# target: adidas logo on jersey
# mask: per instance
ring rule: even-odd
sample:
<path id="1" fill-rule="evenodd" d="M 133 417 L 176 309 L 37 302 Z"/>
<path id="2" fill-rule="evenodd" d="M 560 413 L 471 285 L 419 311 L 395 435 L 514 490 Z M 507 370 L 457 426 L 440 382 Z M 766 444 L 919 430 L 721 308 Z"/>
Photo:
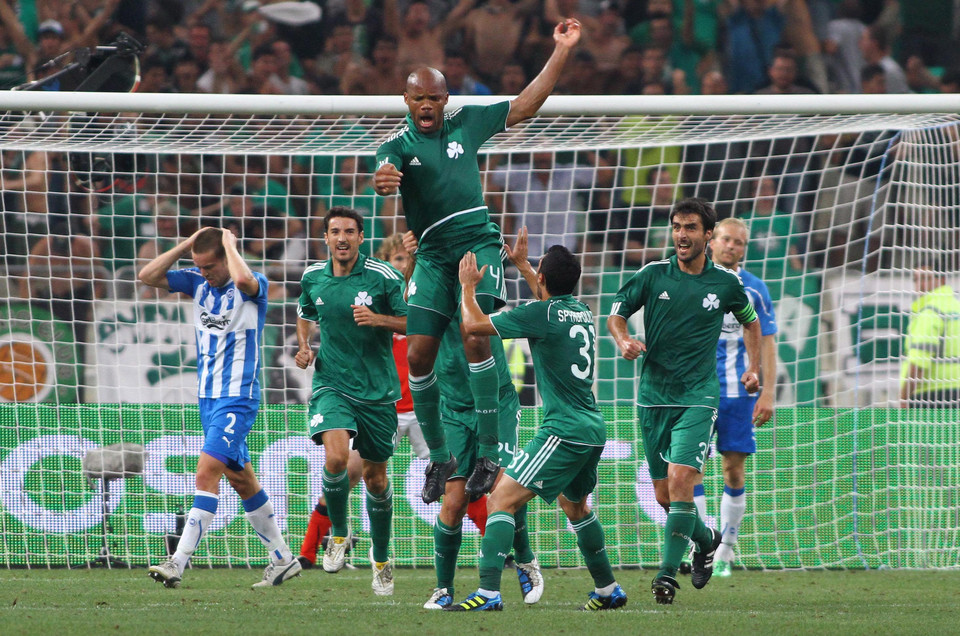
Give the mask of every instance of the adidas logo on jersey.
<path id="1" fill-rule="evenodd" d="M 533 482 L 532 485 L 537 488 L 542 488 L 543 486 L 543 481 L 541 480 L 540 480 Z"/>
<path id="2" fill-rule="evenodd" d="M 324 305 L 324 303 L 320 297 L 317 297 L 316 301 L 315 299 L 315 304 L 316 306 L 320 306 Z"/>
<path id="3" fill-rule="evenodd" d="M 667 291 L 663 291 L 658 297 L 658 299 L 663 300 L 670 300 L 670 297 Z"/>
<path id="4" fill-rule="evenodd" d="M 421 162 L 416 156 L 410 161 L 409 165 L 412 166 L 421 166 Z"/>

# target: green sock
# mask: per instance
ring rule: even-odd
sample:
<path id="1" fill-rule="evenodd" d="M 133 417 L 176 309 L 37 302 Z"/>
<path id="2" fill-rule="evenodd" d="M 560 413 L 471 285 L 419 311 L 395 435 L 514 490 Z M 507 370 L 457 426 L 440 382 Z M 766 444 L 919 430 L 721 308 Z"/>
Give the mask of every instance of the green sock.
<path id="1" fill-rule="evenodd" d="M 473 395 L 477 419 L 478 453 L 480 457 L 485 457 L 499 463 L 499 454 L 497 446 L 499 435 L 499 376 L 493 356 L 486 360 L 476 363 L 469 363 L 469 385 Z"/>
<path id="2" fill-rule="evenodd" d="M 664 576 L 675 577 L 680 563 L 684 555 L 689 549 L 689 544 L 698 516 L 695 505 L 692 501 L 688 502 L 675 501 L 671 503 L 665 527 L 661 566 L 657 576 Z"/>
<path id="3" fill-rule="evenodd" d="M 448 449 L 441 421 L 439 407 L 440 393 L 435 374 L 431 371 L 428 375 L 416 378 L 411 375 L 409 379 L 409 386 L 414 405 L 414 410 L 425 440 L 430 452 L 430 460 L 436 462 L 447 462 L 451 455 Z"/>
<path id="4" fill-rule="evenodd" d="M 480 588 L 492 591 L 499 591 L 505 558 L 510 548 L 514 532 L 514 517 L 508 513 L 500 511 L 492 514 L 488 517 L 485 533 L 481 545 L 481 552 L 479 560 Z"/>
<path id="5" fill-rule="evenodd" d="M 350 486 L 348 475 L 346 470 L 336 474 L 331 474 L 324 468 L 322 475 L 322 486 L 329 516 L 332 526 L 332 536 L 341 537 L 346 537 L 349 531 L 347 510 Z"/>
<path id="6" fill-rule="evenodd" d="M 437 579 L 437 588 L 446 588 L 450 594 L 454 595 L 454 581 L 459 553 L 462 541 L 462 524 L 452 527 L 445 525 L 438 517 L 434 527 L 435 556 L 434 560 Z"/>
<path id="7" fill-rule="evenodd" d="M 393 495 L 392 486 L 388 483 L 387 487 L 380 495 L 375 495 L 367 491 L 366 502 L 366 508 L 370 522 L 370 531 L 373 548 L 373 559 L 378 562 L 386 562 L 389 558 L 389 546 L 391 534 L 393 511 Z"/>
<path id="8" fill-rule="evenodd" d="M 535 557 L 530 545 L 529 536 L 526 523 L 527 505 L 525 504 L 514 513 L 515 527 L 513 541 L 513 547 L 515 559 L 519 563 L 530 563 Z"/>
<path id="9" fill-rule="evenodd" d="M 604 532 L 601 524 L 592 510 L 587 516 L 580 520 L 572 523 L 573 528 L 577 536 L 577 544 L 597 588 L 603 588 L 615 582 L 615 578 L 605 548 Z"/>
<path id="10" fill-rule="evenodd" d="M 705 549 L 709 551 L 713 544 L 713 533 L 705 524 L 698 511 L 698 513 L 691 536 L 692 540 L 697 544 L 700 549 Z"/>

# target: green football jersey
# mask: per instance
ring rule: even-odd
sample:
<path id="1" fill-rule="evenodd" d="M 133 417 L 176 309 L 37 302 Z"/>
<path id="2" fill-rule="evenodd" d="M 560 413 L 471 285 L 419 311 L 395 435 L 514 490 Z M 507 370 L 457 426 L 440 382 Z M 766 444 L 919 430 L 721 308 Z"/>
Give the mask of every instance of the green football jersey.
<path id="1" fill-rule="evenodd" d="M 313 382 L 313 394 L 322 389 L 332 389 L 355 401 L 374 403 L 391 403 L 401 399 L 400 386 L 392 350 L 392 332 L 387 329 L 356 325 L 351 305 L 366 305 L 376 314 L 406 316 L 407 307 L 403 299 L 403 276 L 388 263 L 361 254 L 348 276 L 334 276 L 329 261 L 322 261 L 307 267 L 301 279 L 302 290 L 298 307 L 298 317 L 319 323 L 320 345 Z"/>
<path id="2" fill-rule="evenodd" d="M 642 307 L 646 349 L 641 359 L 641 371 L 637 403 L 646 406 L 704 406 L 717 408 L 719 404 L 719 381 L 716 369 L 716 351 L 725 313 L 732 313 L 742 325 L 757 320 L 757 315 L 736 273 L 713 263 L 709 258 L 702 272 L 696 275 L 681 272 L 675 255 L 668 259 L 647 264 L 622 286 L 616 295 L 610 313 L 627 319 Z"/>
<path id="3" fill-rule="evenodd" d="M 593 392 L 596 333 L 593 314 L 587 306 L 570 295 L 554 296 L 546 301 L 536 301 L 489 317 L 501 338 L 527 338 L 529 342 L 539 391 L 543 402 L 543 422 L 540 428 L 568 442 L 603 447 L 606 439 L 606 429 Z"/>
<path id="4" fill-rule="evenodd" d="M 450 322 L 442 337 L 434 368 L 439 384 L 442 402 L 448 408 L 455 411 L 474 410 L 474 401 L 469 382 L 469 369 L 461 337 L 458 312 L 457 318 Z M 501 340 L 495 336 L 490 338 L 491 353 L 494 359 L 500 382 L 500 395 L 509 392 L 516 392 L 509 369 Z"/>
<path id="5" fill-rule="evenodd" d="M 457 250 L 456 260 L 474 244 L 486 239 L 500 241 L 499 228 L 490 221 L 483 194 L 477 155 L 482 144 L 495 134 L 504 130 L 511 103 L 507 101 L 485 106 L 465 106 L 445 115 L 442 128 L 434 133 L 425 134 L 418 131 L 409 114 L 404 127 L 385 141 L 377 150 L 377 167 L 390 162 L 403 174 L 400 191 L 406 222 L 419 241 L 419 252 L 436 258 Z"/>

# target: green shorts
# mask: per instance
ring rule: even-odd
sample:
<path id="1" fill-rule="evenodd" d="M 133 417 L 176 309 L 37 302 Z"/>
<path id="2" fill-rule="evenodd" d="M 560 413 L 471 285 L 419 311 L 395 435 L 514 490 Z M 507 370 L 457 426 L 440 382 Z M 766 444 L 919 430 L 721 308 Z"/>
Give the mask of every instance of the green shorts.
<path id="1" fill-rule="evenodd" d="M 458 462 L 458 468 L 451 478 L 467 478 L 472 472 L 477 459 L 478 441 L 476 430 L 477 424 L 476 414 L 472 409 L 466 411 L 449 409 L 441 405 L 441 417 L 448 448 Z M 498 449 L 501 467 L 506 467 L 512 462 L 517 450 L 518 427 L 521 413 L 518 396 L 511 386 L 512 395 L 501 394 L 500 406 Z"/>
<path id="2" fill-rule="evenodd" d="M 396 442 L 398 424 L 395 403 L 372 404 L 353 401 L 333 390 L 320 390 L 310 400 L 307 417 L 309 437 L 318 445 L 322 445 L 322 433 L 332 430 L 347 430 L 353 440 L 353 447 L 363 459 L 378 463 L 386 462 L 393 455 Z"/>
<path id="3" fill-rule="evenodd" d="M 595 489 L 598 478 L 598 464 L 603 450 L 603 446 L 590 446 L 570 443 L 539 429 L 534 438 L 515 456 L 505 473 L 526 488 L 534 492 L 546 502 L 551 503 L 561 494 L 572 502 L 580 502 Z"/>
<path id="4" fill-rule="evenodd" d="M 441 419 L 448 449 L 457 460 L 458 464 L 456 471 L 451 475 L 450 479 L 460 478 L 465 479 L 472 473 L 477 457 L 478 442 L 476 431 L 476 415 L 472 409 L 463 411 L 448 409 L 441 406 Z"/>
<path id="5" fill-rule="evenodd" d="M 638 407 L 638 416 L 651 480 L 667 479 L 668 463 L 689 466 L 702 473 L 717 414 L 717 409 L 705 407 Z"/>
<path id="6" fill-rule="evenodd" d="M 501 466 L 505 467 L 510 465 L 518 452 L 518 431 L 521 414 L 521 408 L 517 392 L 512 385 L 501 391 L 499 401 L 499 411 L 498 448 Z"/>
<path id="7" fill-rule="evenodd" d="M 418 257 L 408 288 L 407 335 L 425 335 L 440 338 L 452 318 L 456 314 L 460 301 L 459 262 L 434 262 L 429 256 Z M 472 250 L 476 255 L 478 268 L 489 265 L 477 288 L 477 301 L 484 313 L 491 313 L 506 304 L 506 292 L 503 277 L 503 255 L 501 246 L 487 244 Z"/>

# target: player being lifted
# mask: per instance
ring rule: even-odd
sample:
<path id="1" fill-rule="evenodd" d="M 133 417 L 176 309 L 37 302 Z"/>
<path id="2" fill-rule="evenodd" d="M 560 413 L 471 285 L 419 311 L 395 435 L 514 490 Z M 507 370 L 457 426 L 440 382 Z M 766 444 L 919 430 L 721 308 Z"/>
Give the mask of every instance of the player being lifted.
<path id="1" fill-rule="evenodd" d="M 400 388 L 392 353 L 392 333 L 406 330 L 406 305 L 403 299 L 402 276 L 387 263 L 358 253 L 364 238 L 363 216 L 351 208 L 337 206 L 330 209 L 324 220 L 325 239 L 330 253 L 329 259 L 310 266 L 303 272 L 296 330 L 299 349 L 294 360 L 300 368 L 306 368 L 316 359 L 311 343 L 315 323 L 320 327 L 320 345 L 308 411 L 309 437 L 325 447 L 325 464 L 322 477 L 323 491 L 332 529 L 322 561 L 325 572 L 337 572 L 343 567 L 350 536 L 348 521 L 348 499 L 351 486 L 347 470 L 351 439 L 363 462 L 362 471 L 367 493 L 365 506 L 370 520 L 372 544 L 373 591 L 379 595 L 392 595 L 394 586 L 389 554 L 392 518 L 392 489 L 387 476 L 387 462 L 393 454 L 397 423 L 395 403 L 400 397 Z"/>
<path id="2" fill-rule="evenodd" d="M 678 586 L 675 575 L 691 539 L 696 545 L 691 580 L 697 590 L 705 586 L 712 575 L 714 554 L 721 541 L 720 533 L 707 527 L 697 513 L 693 493 L 695 484 L 700 480 L 720 398 L 715 353 L 725 314 L 729 312 L 744 326 L 744 338 L 750 363 L 739 379 L 750 393 L 757 392 L 760 354 L 760 323 L 737 274 L 706 259 L 705 249 L 716 224 L 716 210 L 703 199 L 690 198 L 676 203 L 670 215 L 675 254 L 669 259 L 648 263 L 622 286 L 615 298 L 606 324 L 624 358 L 634 361 L 643 353 L 637 399 L 638 413 L 646 458 L 658 503 L 668 512 L 664 535 L 661 566 L 651 586 L 658 604 L 671 604 Z M 626 319 L 642 308 L 646 341 L 641 342 L 629 336 Z"/>
<path id="3" fill-rule="evenodd" d="M 580 40 L 580 23 L 569 18 L 553 29 L 555 48 L 538 76 L 512 101 L 485 106 L 466 106 L 446 115 L 444 110 L 449 98 L 444 75 L 434 68 L 420 68 L 409 75 L 404 96 L 409 112 L 405 126 L 381 145 L 377 152 L 378 167 L 374 177 L 376 193 L 386 196 L 400 192 L 407 225 L 419 241 L 418 261 L 409 289 L 408 355 L 411 391 L 416 414 L 431 452 L 422 497 L 428 503 L 439 499 L 457 464 L 446 443 L 440 420 L 440 397 L 434 367 L 443 332 L 457 310 L 459 290 L 457 271 L 460 258 L 467 252 L 475 253 L 479 265 L 486 265 L 484 278 L 478 283 L 477 299 L 485 314 L 505 305 L 502 260 L 502 240 L 498 226 L 491 221 L 484 201 L 477 158 L 479 147 L 495 134 L 535 115 L 555 86 L 572 48 Z M 463 344 L 470 367 L 470 385 L 478 420 L 478 461 L 466 484 L 466 492 L 475 495 L 490 491 L 499 472 L 497 442 L 499 381 L 488 337 L 463 334 Z"/>
<path id="4" fill-rule="evenodd" d="M 459 274 L 462 285 L 462 319 L 465 332 L 508 338 L 523 337 L 529 340 L 538 386 L 543 402 L 543 420 L 533 439 L 515 457 L 489 498 L 487 530 L 480 549 L 480 588 L 464 600 L 445 609 L 449 611 L 495 611 L 503 608 L 500 586 L 504 560 L 514 535 L 515 511 L 538 495 L 549 504 L 556 499 L 576 532 L 578 545 L 596 586 L 582 610 L 608 610 L 626 605 L 627 597 L 616 581 L 606 552 L 602 525 L 586 500 L 597 484 L 597 467 L 606 440 L 606 427 L 592 391 L 596 337 L 593 314 L 587 306 L 572 296 L 581 274 L 580 262 L 565 247 L 554 244 L 541 259 L 537 273 L 524 258 L 521 272 L 539 300 L 492 316 L 484 315 L 476 301 L 476 289 L 483 275 L 472 252 L 464 255 Z"/>
<path id="5" fill-rule="evenodd" d="M 260 401 L 260 353 L 267 306 L 268 281 L 263 274 L 252 272 L 237 249 L 237 237 L 228 230 L 206 227 L 150 261 L 139 273 L 139 279 L 147 285 L 169 291 L 182 293 L 193 298 L 198 366 L 199 409 L 204 438 L 195 476 L 196 489 L 185 527 L 174 554 L 168 561 L 149 567 L 149 575 L 169 588 L 178 588 L 185 568 L 214 517 L 218 506 L 220 481 L 224 474 L 241 499 L 246 517 L 269 553 L 270 560 L 262 579 L 254 587 L 278 586 L 301 571 L 301 564 L 292 556 L 275 518 L 273 506 L 252 469 L 246 438 L 255 421 Z M 171 271 L 180 258 L 190 253 L 196 267 Z"/>

